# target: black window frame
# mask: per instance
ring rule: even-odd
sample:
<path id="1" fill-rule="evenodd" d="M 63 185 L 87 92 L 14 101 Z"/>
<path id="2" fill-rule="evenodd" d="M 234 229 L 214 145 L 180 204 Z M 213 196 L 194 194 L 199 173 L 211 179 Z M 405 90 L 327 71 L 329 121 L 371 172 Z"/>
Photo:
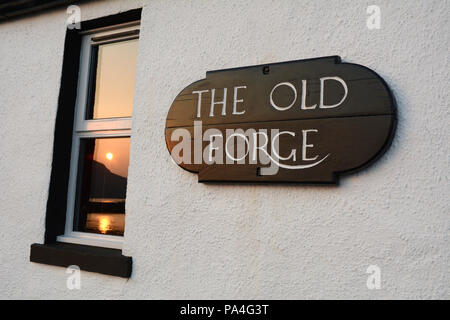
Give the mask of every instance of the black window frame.
<path id="1" fill-rule="evenodd" d="M 54 135 L 53 155 L 49 189 L 46 212 L 44 244 L 31 244 L 30 261 L 32 262 L 65 267 L 72 265 L 78 265 L 83 270 L 127 278 L 131 277 L 132 267 L 132 258 L 121 254 L 123 250 L 57 242 L 57 237 L 65 233 L 67 201 L 70 166 L 72 143 L 72 139 L 80 61 L 81 41 L 81 32 L 93 29 L 140 20 L 143 9 L 139 8 L 121 13 L 83 22 L 80 29 L 66 30 L 61 81 Z"/>

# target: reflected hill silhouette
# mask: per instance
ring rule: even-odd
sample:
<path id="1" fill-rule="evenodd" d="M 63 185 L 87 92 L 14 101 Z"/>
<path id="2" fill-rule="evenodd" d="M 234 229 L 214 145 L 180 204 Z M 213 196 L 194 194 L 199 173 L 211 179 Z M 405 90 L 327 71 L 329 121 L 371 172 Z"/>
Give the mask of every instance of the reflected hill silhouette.
<path id="1" fill-rule="evenodd" d="M 90 192 L 90 198 L 105 199 L 125 199 L 126 194 L 127 178 L 121 176 L 113 173 L 102 163 L 93 160 L 92 163 L 91 179 Z"/>

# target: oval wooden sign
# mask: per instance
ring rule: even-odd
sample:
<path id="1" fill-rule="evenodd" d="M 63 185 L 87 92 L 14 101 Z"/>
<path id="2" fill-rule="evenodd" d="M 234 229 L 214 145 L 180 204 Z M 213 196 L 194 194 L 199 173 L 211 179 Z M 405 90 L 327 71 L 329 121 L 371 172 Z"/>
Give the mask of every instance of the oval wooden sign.
<path id="1" fill-rule="evenodd" d="M 390 145 L 396 127 L 396 114 L 393 96 L 384 80 L 373 71 L 361 65 L 341 62 L 339 56 L 328 57 L 206 72 L 206 79 L 192 83 L 179 93 L 168 112 L 165 133 L 167 147 L 173 158 L 182 168 L 198 174 L 200 182 L 216 181 L 245 182 L 290 182 L 313 183 L 337 183 L 339 174 L 361 169 L 376 160 Z"/>

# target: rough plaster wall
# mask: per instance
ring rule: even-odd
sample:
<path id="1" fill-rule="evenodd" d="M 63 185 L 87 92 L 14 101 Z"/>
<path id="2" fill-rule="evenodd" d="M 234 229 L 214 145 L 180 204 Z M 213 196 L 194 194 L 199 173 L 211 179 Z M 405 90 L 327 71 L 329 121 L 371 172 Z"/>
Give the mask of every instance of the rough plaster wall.
<path id="1" fill-rule="evenodd" d="M 82 272 L 82 290 L 67 291 L 65 269 L 27 262 L 30 243 L 43 241 L 46 202 L 50 173 L 52 145 L 63 50 L 65 11 L 61 10 L 0 24 L 0 113 L 2 126 L 0 144 L 1 273 L 1 298 L 395 298 L 449 298 L 449 252 L 448 248 L 449 214 L 449 60 L 449 1 L 207 1 L 148 1 L 144 5 L 136 87 L 127 201 L 127 215 L 124 254 L 133 256 L 133 276 L 128 280 Z M 171 162 L 164 141 L 165 114 L 177 93 L 188 84 L 203 77 L 208 70 L 323 56 L 336 54 L 346 61 L 365 65 L 379 73 L 391 87 L 397 100 L 399 124 L 392 147 L 376 164 L 363 172 L 343 178 L 339 187 L 247 185 L 207 185 L 197 183 L 197 176 L 184 171 Z M 84 20 L 140 6 L 140 0 L 90 2 L 81 6 Z M 366 7 L 372 3 L 381 6 L 381 30 L 368 30 L 366 26 Z M 370 264 L 381 267 L 381 290 L 368 290 L 366 269 Z"/>

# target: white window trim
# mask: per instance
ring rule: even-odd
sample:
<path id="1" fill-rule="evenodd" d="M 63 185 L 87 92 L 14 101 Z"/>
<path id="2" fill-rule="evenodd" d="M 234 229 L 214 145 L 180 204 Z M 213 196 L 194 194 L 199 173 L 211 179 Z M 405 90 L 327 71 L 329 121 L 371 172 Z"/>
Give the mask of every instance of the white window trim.
<path id="1" fill-rule="evenodd" d="M 77 97 L 75 106 L 74 125 L 72 140 L 72 144 L 67 202 L 65 233 L 57 237 L 57 241 L 61 242 L 88 245 L 109 248 L 122 249 L 124 237 L 92 233 L 73 231 L 73 225 L 75 210 L 75 202 L 77 185 L 80 139 L 87 138 L 126 137 L 131 137 L 132 117 L 103 119 L 85 120 L 85 116 L 88 105 L 89 76 L 92 49 L 94 45 L 106 43 L 105 39 L 94 43 L 93 38 L 105 38 L 113 37 L 115 41 L 121 41 L 134 39 L 138 38 L 140 23 L 137 21 L 126 24 L 89 31 L 84 33 L 82 37 Z M 124 36 L 124 32 L 130 34 Z M 115 38 L 114 35 L 120 35 Z"/>

